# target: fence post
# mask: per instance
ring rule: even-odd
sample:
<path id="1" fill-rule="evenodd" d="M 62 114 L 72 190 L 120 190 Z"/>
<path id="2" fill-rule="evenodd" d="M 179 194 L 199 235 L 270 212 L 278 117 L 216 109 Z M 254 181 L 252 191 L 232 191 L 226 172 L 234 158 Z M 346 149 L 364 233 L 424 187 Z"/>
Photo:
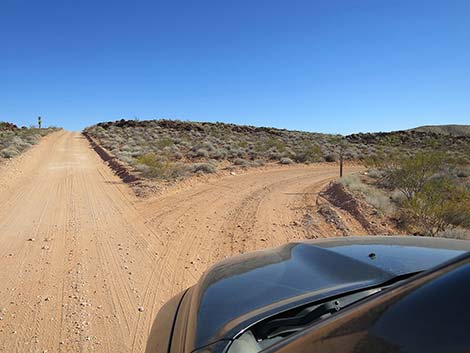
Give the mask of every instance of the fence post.
<path id="1" fill-rule="evenodd" d="M 341 150 L 340 157 L 340 179 L 343 175 L 343 154 Z"/>

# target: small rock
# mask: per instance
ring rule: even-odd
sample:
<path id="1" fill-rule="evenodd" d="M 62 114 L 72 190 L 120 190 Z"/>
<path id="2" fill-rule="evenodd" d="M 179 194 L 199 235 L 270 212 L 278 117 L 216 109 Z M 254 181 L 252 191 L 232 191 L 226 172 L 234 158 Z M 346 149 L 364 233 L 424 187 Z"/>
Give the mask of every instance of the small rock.
<path id="1" fill-rule="evenodd" d="M 29 242 L 35 241 L 35 238 L 28 238 L 27 241 L 31 241 Z"/>
<path id="2" fill-rule="evenodd" d="M 138 307 L 138 311 L 141 312 L 145 311 L 144 310 L 144 307 L 140 306 L 142 307 Z"/>

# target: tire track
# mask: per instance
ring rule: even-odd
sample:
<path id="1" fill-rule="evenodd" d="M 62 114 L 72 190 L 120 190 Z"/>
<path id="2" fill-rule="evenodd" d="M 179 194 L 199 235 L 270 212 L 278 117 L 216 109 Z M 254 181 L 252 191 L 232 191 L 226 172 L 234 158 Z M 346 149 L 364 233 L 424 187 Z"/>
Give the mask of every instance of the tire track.
<path id="1" fill-rule="evenodd" d="M 306 191 L 315 193 L 337 174 L 336 165 L 290 166 L 247 172 L 241 175 L 209 178 L 207 182 L 145 200 L 138 200 L 89 147 L 88 142 L 78 133 L 60 132 L 51 135 L 11 164 L 15 169 L 0 168 L 0 202 L 7 207 L 0 208 L 0 308 L 0 352 L 64 352 L 143 353 L 155 314 L 163 303 L 176 293 L 193 284 L 211 264 L 227 256 L 276 245 L 310 235 L 304 228 L 291 225 L 302 217 L 302 209 L 311 200 L 304 195 Z M 329 228 L 319 223 L 318 228 L 326 234 Z M 27 242 L 31 236 L 37 240 Z"/>

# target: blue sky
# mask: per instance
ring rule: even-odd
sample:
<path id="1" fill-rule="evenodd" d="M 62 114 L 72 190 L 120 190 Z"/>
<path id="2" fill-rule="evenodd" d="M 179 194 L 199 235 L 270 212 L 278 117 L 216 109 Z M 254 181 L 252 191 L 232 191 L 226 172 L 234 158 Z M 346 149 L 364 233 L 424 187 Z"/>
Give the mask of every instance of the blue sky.
<path id="1" fill-rule="evenodd" d="M 186 120 L 217 121 L 344 134 L 362 131 L 385 131 L 409 128 L 417 125 L 455 123 L 470 124 L 470 1 L 323 0 L 218 0 L 158 1 L 0 0 L 0 119 L 30 126 L 40 114 L 45 122 L 77 131 L 96 122 L 128 118 L 176 118 Z"/>

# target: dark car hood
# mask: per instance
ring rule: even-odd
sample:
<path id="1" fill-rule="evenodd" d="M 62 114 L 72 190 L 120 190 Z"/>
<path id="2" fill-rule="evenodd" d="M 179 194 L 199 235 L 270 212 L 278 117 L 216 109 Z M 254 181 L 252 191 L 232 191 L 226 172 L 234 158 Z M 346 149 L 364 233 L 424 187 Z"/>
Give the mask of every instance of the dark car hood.
<path id="1" fill-rule="evenodd" d="M 345 292 L 382 284 L 398 276 L 426 270 L 450 259 L 470 249 L 470 242 L 433 238 L 411 237 L 351 237 L 329 240 L 292 243 L 274 249 L 257 252 L 228 259 L 217 264 L 205 273 L 199 282 L 188 292 L 187 307 L 189 313 L 185 349 L 188 352 L 220 340 L 231 339 L 241 330 L 267 316 L 284 309 Z"/>

